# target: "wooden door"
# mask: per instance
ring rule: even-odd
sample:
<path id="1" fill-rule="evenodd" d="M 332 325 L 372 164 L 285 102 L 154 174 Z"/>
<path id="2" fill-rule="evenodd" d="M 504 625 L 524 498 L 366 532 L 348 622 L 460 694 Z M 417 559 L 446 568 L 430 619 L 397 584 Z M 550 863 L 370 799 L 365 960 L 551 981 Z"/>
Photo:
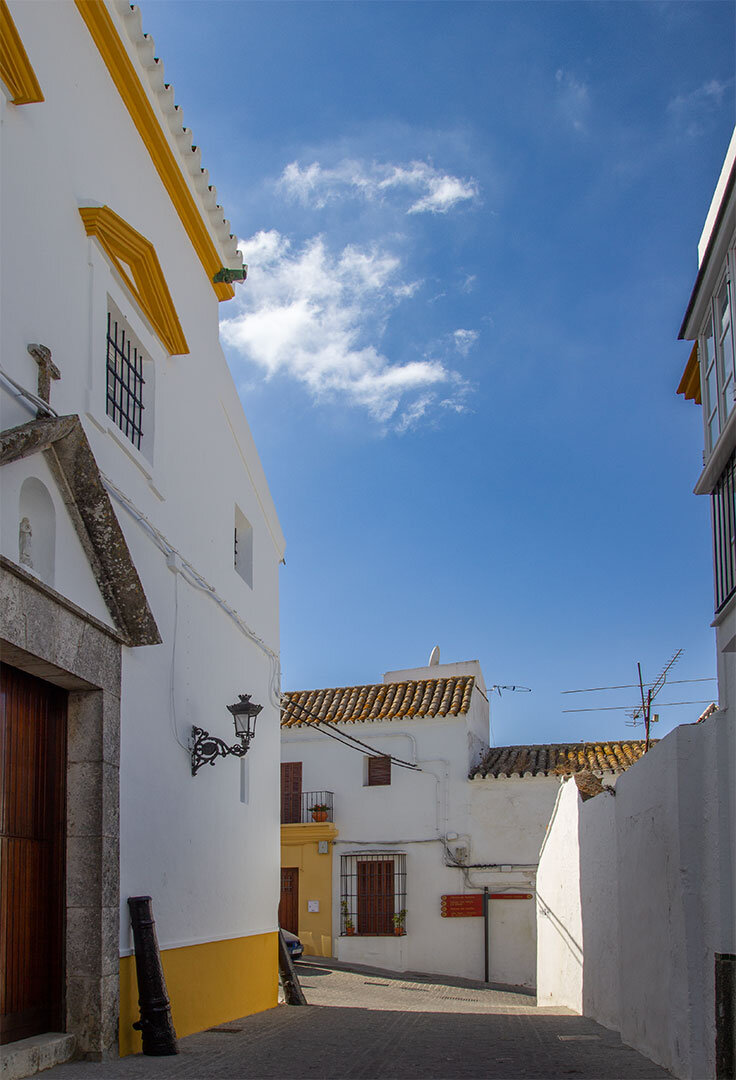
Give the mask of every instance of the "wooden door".
<path id="1" fill-rule="evenodd" d="M 0 667 L 0 1045 L 47 1031 L 64 1031 L 64 947 L 66 715 L 66 692 L 2 663 Z"/>
<path id="2" fill-rule="evenodd" d="M 299 895 L 298 868 L 294 867 L 281 868 L 281 894 L 278 914 L 280 927 L 298 936 L 299 910 Z"/>
<path id="3" fill-rule="evenodd" d="M 301 823 L 302 769 L 302 762 L 281 763 L 281 823 Z"/>
<path id="4" fill-rule="evenodd" d="M 393 933 L 394 897 L 394 860 L 357 860 L 357 929 L 359 934 L 385 935 Z"/>

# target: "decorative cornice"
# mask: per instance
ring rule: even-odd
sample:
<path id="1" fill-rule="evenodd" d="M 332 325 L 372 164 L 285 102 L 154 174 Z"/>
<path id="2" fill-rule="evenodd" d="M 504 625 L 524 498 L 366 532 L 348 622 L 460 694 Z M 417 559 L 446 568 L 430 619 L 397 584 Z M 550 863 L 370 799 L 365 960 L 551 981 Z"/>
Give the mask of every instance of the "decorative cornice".
<path id="1" fill-rule="evenodd" d="M 36 420 L 0 433 L 0 466 L 43 452 L 55 479 L 102 596 L 116 626 L 121 632 L 127 645 L 133 647 L 156 644 L 162 640 L 142 584 L 100 473 L 93 453 L 77 414 Z"/>
<path id="2" fill-rule="evenodd" d="M 188 354 L 189 349 L 159 262 L 153 244 L 107 206 L 99 207 L 83 207 L 79 210 L 87 235 L 95 237 L 147 317 L 165 348 L 172 355 Z"/>
<path id="3" fill-rule="evenodd" d="M 339 834 L 338 830 L 335 824 L 331 822 L 323 823 L 294 823 L 281 825 L 281 846 L 288 846 L 305 843 L 318 842 L 322 840 L 334 841 Z"/>
<path id="4" fill-rule="evenodd" d="M 214 282 L 213 278 L 221 270 L 221 259 L 147 95 L 103 0 L 75 0 L 76 5 L 142 140 L 211 284 L 219 300 L 227 300 L 235 295 L 231 284 L 224 282 Z"/>
<path id="5" fill-rule="evenodd" d="M 44 102 L 44 97 L 41 88 L 10 13 L 6 0 L 0 0 L 0 78 L 10 93 L 13 105 L 20 105 Z"/>

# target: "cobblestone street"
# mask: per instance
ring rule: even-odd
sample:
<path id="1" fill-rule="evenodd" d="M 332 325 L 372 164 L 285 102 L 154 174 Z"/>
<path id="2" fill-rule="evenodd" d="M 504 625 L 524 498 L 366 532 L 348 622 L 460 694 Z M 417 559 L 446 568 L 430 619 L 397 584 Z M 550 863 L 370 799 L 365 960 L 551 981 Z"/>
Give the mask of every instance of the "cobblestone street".
<path id="1" fill-rule="evenodd" d="M 309 1007 L 285 1006 L 182 1039 L 178 1057 L 158 1058 L 136 1056 L 102 1064 L 76 1062 L 60 1066 L 44 1074 L 51 1080 L 132 1080 L 163 1077 L 202 1078 L 448 1078 L 584 1078 L 588 1080 L 639 1080 L 669 1077 L 668 1073 L 622 1043 L 617 1035 L 567 1010 L 536 1008 L 532 996 L 489 988 L 475 982 L 390 973 L 368 968 L 346 969 L 321 960 L 297 964 Z"/>

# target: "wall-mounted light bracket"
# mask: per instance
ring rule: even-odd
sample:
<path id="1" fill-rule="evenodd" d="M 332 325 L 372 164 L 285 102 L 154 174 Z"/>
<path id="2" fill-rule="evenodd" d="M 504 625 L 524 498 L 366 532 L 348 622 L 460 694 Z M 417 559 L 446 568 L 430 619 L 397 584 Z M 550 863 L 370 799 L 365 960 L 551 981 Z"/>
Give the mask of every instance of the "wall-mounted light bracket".
<path id="1" fill-rule="evenodd" d="M 251 742 L 255 734 L 256 717 L 262 710 L 262 706 L 251 703 L 251 695 L 239 695 L 239 702 L 226 707 L 233 717 L 236 735 L 240 742 L 230 746 L 222 739 L 210 735 L 207 731 L 196 726 L 192 727 L 193 739 L 191 754 L 192 775 L 194 776 L 202 765 L 207 764 L 214 765 L 218 757 L 234 756 L 243 757 L 248 751 Z"/>

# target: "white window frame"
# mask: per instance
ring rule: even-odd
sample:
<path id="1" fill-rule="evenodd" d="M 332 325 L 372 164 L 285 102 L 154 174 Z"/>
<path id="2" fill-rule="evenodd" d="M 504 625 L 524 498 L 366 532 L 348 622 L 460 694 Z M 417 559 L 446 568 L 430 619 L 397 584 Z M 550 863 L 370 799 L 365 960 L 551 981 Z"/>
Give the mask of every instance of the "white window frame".
<path id="1" fill-rule="evenodd" d="M 699 354 L 701 358 L 701 389 L 703 405 L 704 439 L 708 456 L 712 454 L 728 419 L 736 406 L 736 346 L 734 342 L 734 290 L 733 283 L 736 278 L 736 251 L 732 248 L 728 253 L 724 267 L 709 302 L 707 315 L 698 340 Z M 718 304 L 725 288 L 727 324 L 725 330 Z M 709 355 L 708 340 L 712 343 Z"/>

